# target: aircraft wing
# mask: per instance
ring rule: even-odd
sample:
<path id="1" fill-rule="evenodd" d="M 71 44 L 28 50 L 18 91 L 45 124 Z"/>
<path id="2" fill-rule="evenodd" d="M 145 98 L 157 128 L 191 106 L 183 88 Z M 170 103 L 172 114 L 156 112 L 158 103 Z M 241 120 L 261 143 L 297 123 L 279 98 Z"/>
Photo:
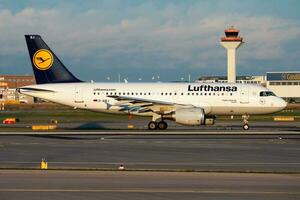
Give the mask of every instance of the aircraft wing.
<path id="1" fill-rule="evenodd" d="M 126 101 L 130 103 L 136 104 L 137 103 L 151 103 L 167 105 L 174 105 L 174 103 L 162 101 L 153 100 L 141 98 L 137 98 L 124 96 L 117 96 L 111 95 L 113 96 L 107 96 L 109 97 L 122 102 L 122 101 Z"/>
<path id="2" fill-rule="evenodd" d="M 141 98 L 132 97 L 124 96 L 111 95 L 107 97 L 109 97 L 119 101 L 113 105 L 121 107 L 120 111 L 136 112 L 140 113 L 149 112 L 153 112 L 159 114 L 164 114 L 169 113 L 175 110 L 176 107 L 195 107 L 192 105 L 180 104 L 176 104 L 172 102 L 168 102 Z"/>

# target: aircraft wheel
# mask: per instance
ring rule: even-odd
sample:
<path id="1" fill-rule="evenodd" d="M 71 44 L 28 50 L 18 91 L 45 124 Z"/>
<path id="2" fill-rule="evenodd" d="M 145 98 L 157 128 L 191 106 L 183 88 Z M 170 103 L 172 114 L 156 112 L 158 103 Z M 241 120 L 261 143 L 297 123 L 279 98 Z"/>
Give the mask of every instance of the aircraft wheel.
<path id="1" fill-rule="evenodd" d="M 148 128 L 149 130 L 153 130 L 157 129 L 158 126 L 156 122 L 155 121 L 151 121 L 150 123 L 149 121 Z"/>
<path id="2" fill-rule="evenodd" d="M 244 130 L 249 130 L 249 125 L 248 124 L 244 124 L 243 127 Z"/>
<path id="3" fill-rule="evenodd" d="M 161 130 L 166 130 L 168 126 L 168 124 L 164 121 L 160 121 L 158 124 L 158 129 Z"/>

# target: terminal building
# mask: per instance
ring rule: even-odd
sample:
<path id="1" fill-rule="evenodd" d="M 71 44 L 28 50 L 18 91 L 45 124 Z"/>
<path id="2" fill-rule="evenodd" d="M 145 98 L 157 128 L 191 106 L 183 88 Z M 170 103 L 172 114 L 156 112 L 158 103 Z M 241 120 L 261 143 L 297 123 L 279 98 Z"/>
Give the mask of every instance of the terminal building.
<path id="1" fill-rule="evenodd" d="M 236 83 L 254 84 L 258 84 L 264 86 L 266 86 L 266 76 L 237 76 L 236 79 Z M 228 83 L 227 77 L 225 76 L 202 76 L 195 82 L 212 83 L 216 82 L 223 83 Z"/>
<path id="2" fill-rule="evenodd" d="M 276 95 L 281 97 L 292 103 L 295 102 L 300 102 L 300 72 L 267 72 L 266 79 L 266 87 L 274 92 Z"/>
<path id="3" fill-rule="evenodd" d="M 26 103 L 31 103 L 33 102 L 33 98 L 19 93 L 16 91 L 16 88 L 28 85 L 32 85 L 35 84 L 35 80 L 33 76 L 27 75 L 0 75 L 0 103 L 3 104 L 7 104 Z"/>

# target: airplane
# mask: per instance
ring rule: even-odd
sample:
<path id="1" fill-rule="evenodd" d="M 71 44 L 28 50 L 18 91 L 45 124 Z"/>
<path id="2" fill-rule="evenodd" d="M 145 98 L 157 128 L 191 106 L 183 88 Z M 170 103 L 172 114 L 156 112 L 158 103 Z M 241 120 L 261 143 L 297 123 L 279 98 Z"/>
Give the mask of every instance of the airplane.
<path id="1" fill-rule="evenodd" d="M 282 98 L 278 97 L 271 91 L 263 86 L 250 84 L 210 83 L 107 83 L 85 82 L 80 80 L 71 73 L 43 40 L 40 35 L 25 35 L 27 45 L 34 74 L 36 81 L 36 85 L 31 85 L 18 88 L 18 91 L 23 94 L 79 109 L 108 113 L 138 115 L 152 117 L 148 124 L 148 129 L 153 130 L 164 130 L 168 128 L 167 120 L 172 120 L 180 124 L 197 126 L 214 124 L 217 115 L 242 115 L 244 120 L 242 127 L 245 131 L 249 129 L 249 125 L 248 121 L 249 115 L 256 114 L 267 114 L 277 112 L 283 110 L 287 104 Z"/>

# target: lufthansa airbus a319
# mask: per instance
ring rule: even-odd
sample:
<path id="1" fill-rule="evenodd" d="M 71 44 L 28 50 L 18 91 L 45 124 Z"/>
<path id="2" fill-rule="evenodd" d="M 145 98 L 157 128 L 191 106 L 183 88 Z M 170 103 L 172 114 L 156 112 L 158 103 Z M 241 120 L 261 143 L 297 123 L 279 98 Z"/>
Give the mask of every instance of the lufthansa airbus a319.
<path id="1" fill-rule="evenodd" d="M 25 35 L 25 37 L 33 70 L 37 84 L 18 88 L 20 93 L 76 108 L 108 113 L 140 115 L 152 117 L 148 124 L 149 130 L 164 130 L 168 128 L 167 120 L 173 120 L 179 124 L 188 125 L 204 125 L 213 124 L 217 115 L 243 115 L 246 117 L 253 114 L 267 114 L 277 112 L 283 110 L 287 104 L 282 98 L 278 97 L 271 91 L 266 88 L 259 85 L 243 84 L 209 83 L 104 83 L 84 82 L 75 77 L 64 65 L 47 45 L 39 35 Z M 244 119 L 243 129 L 249 129 L 248 121 Z"/>

